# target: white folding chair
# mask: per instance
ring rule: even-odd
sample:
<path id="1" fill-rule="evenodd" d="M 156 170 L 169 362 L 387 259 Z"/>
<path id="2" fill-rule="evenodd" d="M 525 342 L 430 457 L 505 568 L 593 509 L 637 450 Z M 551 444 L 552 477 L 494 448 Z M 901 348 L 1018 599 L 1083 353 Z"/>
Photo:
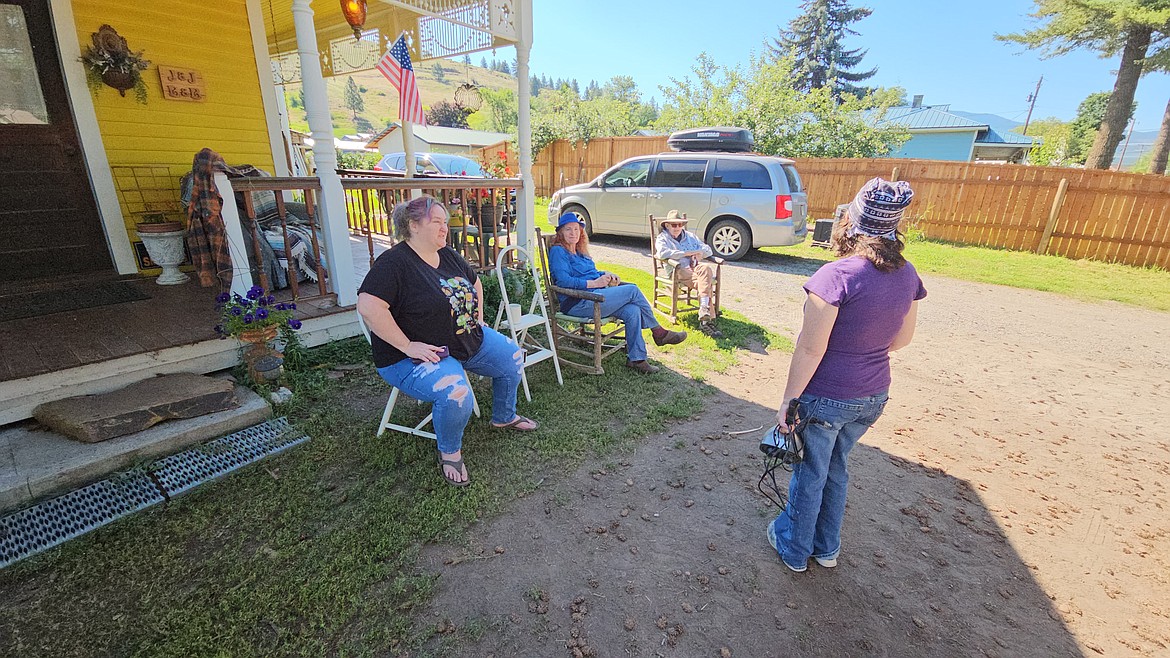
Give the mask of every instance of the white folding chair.
<path id="1" fill-rule="evenodd" d="M 437 439 L 435 433 L 421 429 L 433 421 L 433 413 L 428 415 L 416 425 L 412 427 L 389 422 L 400 392 L 397 387 L 393 387 L 382 416 L 376 435 L 381 436 L 388 429 L 434 440 Z M 359 312 L 357 316 L 360 327 L 367 341 L 372 344 L 371 333 Z M 474 392 L 468 381 L 468 385 L 473 405 L 473 412 L 478 418 L 481 414 Z"/>
<path id="2" fill-rule="evenodd" d="M 548 315 L 548 310 L 541 286 L 541 274 L 537 268 L 536 260 L 520 245 L 510 245 L 498 253 L 495 271 L 501 292 L 502 299 L 493 328 L 501 332 L 503 327 L 507 327 L 513 339 L 525 352 L 524 362 L 521 371 L 523 387 L 527 401 L 532 399 L 526 375 L 526 368 L 547 359 L 552 359 L 559 384 L 563 386 L 563 378 L 556 352 L 556 343 Z M 510 308 L 510 300 L 504 274 L 504 265 L 511 251 L 516 251 L 516 258 L 530 270 L 535 290 L 526 310 L 520 304 L 520 312 L 514 316 L 506 310 Z M 544 345 L 528 334 L 530 329 L 543 325 L 548 346 Z"/>

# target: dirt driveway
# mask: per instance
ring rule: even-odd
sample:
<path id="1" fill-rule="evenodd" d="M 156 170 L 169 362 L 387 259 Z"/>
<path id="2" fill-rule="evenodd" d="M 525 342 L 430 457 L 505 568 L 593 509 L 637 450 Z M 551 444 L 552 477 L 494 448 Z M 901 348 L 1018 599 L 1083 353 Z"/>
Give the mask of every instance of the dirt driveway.
<path id="1" fill-rule="evenodd" d="M 472 529 L 470 546 L 437 546 L 424 555 L 424 567 L 441 573 L 439 592 L 425 620 L 441 628 L 427 648 L 471 656 L 965 656 L 1170 655 L 1170 428 L 1164 414 L 1170 409 L 1170 315 L 1112 304 L 1083 303 L 1048 294 L 927 276 L 916 342 L 894 358 L 894 384 L 887 412 L 855 451 L 840 566 L 791 575 L 767 545 L 764 527 L 775 513 L 754 489 L 760 469 L 755 435 L 727 434 L 767 423 L 779 401 L 788 355 L 747 352 L 739 368 L 708 380 L 718 389 L 702 414 L 646 441 L 638 450 L 589 465 L 520 501 L 512 511 Z M 725 269 L 725 306 L 772 330 L 794 337 L 800 323 L 801 283 L 821 262 L 757 253 Z M 595 259 L 645 268 L 644 241 L 606 239 L 595 242 Z"/>

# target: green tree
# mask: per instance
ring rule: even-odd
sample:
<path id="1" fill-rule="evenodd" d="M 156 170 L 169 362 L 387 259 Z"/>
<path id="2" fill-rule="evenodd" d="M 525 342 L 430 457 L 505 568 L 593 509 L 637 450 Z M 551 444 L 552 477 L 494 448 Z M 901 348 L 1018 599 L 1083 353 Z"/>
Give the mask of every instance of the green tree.
<path id="1" fill-rule="evenodd" d="M 862 95 L 868 90 L 853 84 L 871 78 L 878 70 L 856 71 L 867 51 L 860 49 L 845 49 L 842 42 L 846 36 L 859 34 L 848 26 L 869 16 L 873 11 L 865 7 L 851 8 L 847 0 L 807 0 L 800 5 L 802 13 L 790 22 L 788 28 L 780 30 L 779 38 L 773 39 L 769 47 L 775 58 L 793 57 L 793 86 L 801 91 L 830 87 L 835 98 L 840 98 L 843 94 Z"/>
<path id="2" fill-rule="evenodd" d="M 790 157 L 878 157 L 889 155 L 910 137 L 904 126 L 882 122 L 884 114 L 904 92 L 900 89 L 878 90 L 859 97 L 846 96 L 836 99 L 828 86 L 805 91 L 794 86 L 793 58 L 752 57 L 745 74 L 738 69 L 719 66 L 704 52 L 692 70 L 696 78 L 672 79 L 670 87 L 661 87 L 665 99 L 656 127 L 667 131 L 710 125 L 735 125 L 752 129 L 756 150 L 762 153 Z"/>
<path id="3" fill-rule="evenodd" d="M 1109 96 L 1104 116 L 1085 161 L 1086 167 L 1094 169 L 1107 169 L 1111 166 L 1115 152 L 1123 137 L 1140 76 L 1151 71 L 1166 70 L 1170 60 L 1170 4 L 1165 0 L 1035 0 L 1031 16 L 1041 21 L 1041 25 L 1032 30 L 995 36 L 1000 40 L 1018 43 L 1032 49 L 1040 49 L 1044 58 L 1056 57 L 1078 49 L 1086 48 L 1097 51 L 1102 59 L 1121 55 L 1113 92 Z"/>
<path id="4" fill-rule="evenodd" d="M 1096 135 L 1104 119 L 1110 96 L 1110 92 L 1096 92 L 1088 96 L 1079 104 L 1076 116 L 1070 125 L 1069 157 L 1071 162 L 1084 164 L 1094 141 Z M 1132 106 L 1130 116 L 1137 107 Z"/>
<path id="5" fill-rule="evenodd" d="M 486 113 L 489 118 L 486 128 L 491 131 L 512 133 L 517 132 L 518 118 L 518 107 L 515 92 L 509 88 L 494 90 L 486 87 L 479 89 L 484 102 L 479 112 Z"/>
<path id="6" fill-rule="evenodd" d="M 358 113 L 364 111 L 364 100 L 353 78 L 349 77 L 346 84 L 344 99 L 345 107 L 353 112 L 353 117 L 356 121 Z"/>
<path id="7" fill-rule="evenodd" d="M 457 103 L 443 100 L 431 105 L 426 113 L 426 118 L 428 125 L 461 128 L 469 128 L 468 117 L 473 111 Z"/>
<path id="8" fill-rule="evenodd" d="M 1054 117 L 1032 121 L 1028 128 L 1028 136 L 1038 139 L 1040 144 L 1032 148 L 1028 157 L 1029 164 L 1040 166 L 1066 166 L 1076 162 L 1072 156 L 1072 132 L 1073 123 L 1062 121 Z M 1023 127 L 1019 126 L 1011 131 L 1022 134 Z"/>
<path id="9" fill-rule="evenodd" d="M 439 62 L 435 62 L 432 67 L 431 71 L 434 78 L 437 82 L 441 83 L 445 82 L 445 72 L 442 66 Z"/>
<path id="10" fill-rule="evenodd" d="M 469 54 L 465 54 L 462 61 L 465 66 L 471 66 L 472 62 Z"/>

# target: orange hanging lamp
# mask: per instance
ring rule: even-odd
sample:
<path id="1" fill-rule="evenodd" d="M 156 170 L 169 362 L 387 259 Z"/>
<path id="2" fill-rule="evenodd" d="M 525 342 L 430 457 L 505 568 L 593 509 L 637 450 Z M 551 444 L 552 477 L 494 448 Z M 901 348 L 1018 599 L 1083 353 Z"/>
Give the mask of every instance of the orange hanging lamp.
<path id="1" fill-rule="evenodd" d="M 362 30 L 367 16 L 367 0 L 340 0 L 341 9 L 346 20 L 349 25 L 353 30 L 356 39 L 360 39 Z"/>

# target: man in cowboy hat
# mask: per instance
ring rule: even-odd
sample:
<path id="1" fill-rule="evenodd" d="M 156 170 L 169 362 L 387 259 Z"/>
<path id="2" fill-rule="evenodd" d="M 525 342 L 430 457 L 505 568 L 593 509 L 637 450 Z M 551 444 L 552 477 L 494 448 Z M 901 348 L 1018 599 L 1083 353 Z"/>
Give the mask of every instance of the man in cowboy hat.
<path id="1" fill-rule="evenodd" d="M 676 209 L 671 209 L 661 223 L 661 230 L 655 241 L 656 258 L 666 261 L 666 268 L 674 267 L 667 258 L 676 262 L 680 281 L 698 291 L 700 300 L 699 318 L 700 330 L 711 337 L 723 337 L 715 324 L 715 314 L 712 299 L 715 268 L 711 263 L 704 260 L 712 255 L 712 249 L 692 232 L 686 229 L 688 218 Z"/>

